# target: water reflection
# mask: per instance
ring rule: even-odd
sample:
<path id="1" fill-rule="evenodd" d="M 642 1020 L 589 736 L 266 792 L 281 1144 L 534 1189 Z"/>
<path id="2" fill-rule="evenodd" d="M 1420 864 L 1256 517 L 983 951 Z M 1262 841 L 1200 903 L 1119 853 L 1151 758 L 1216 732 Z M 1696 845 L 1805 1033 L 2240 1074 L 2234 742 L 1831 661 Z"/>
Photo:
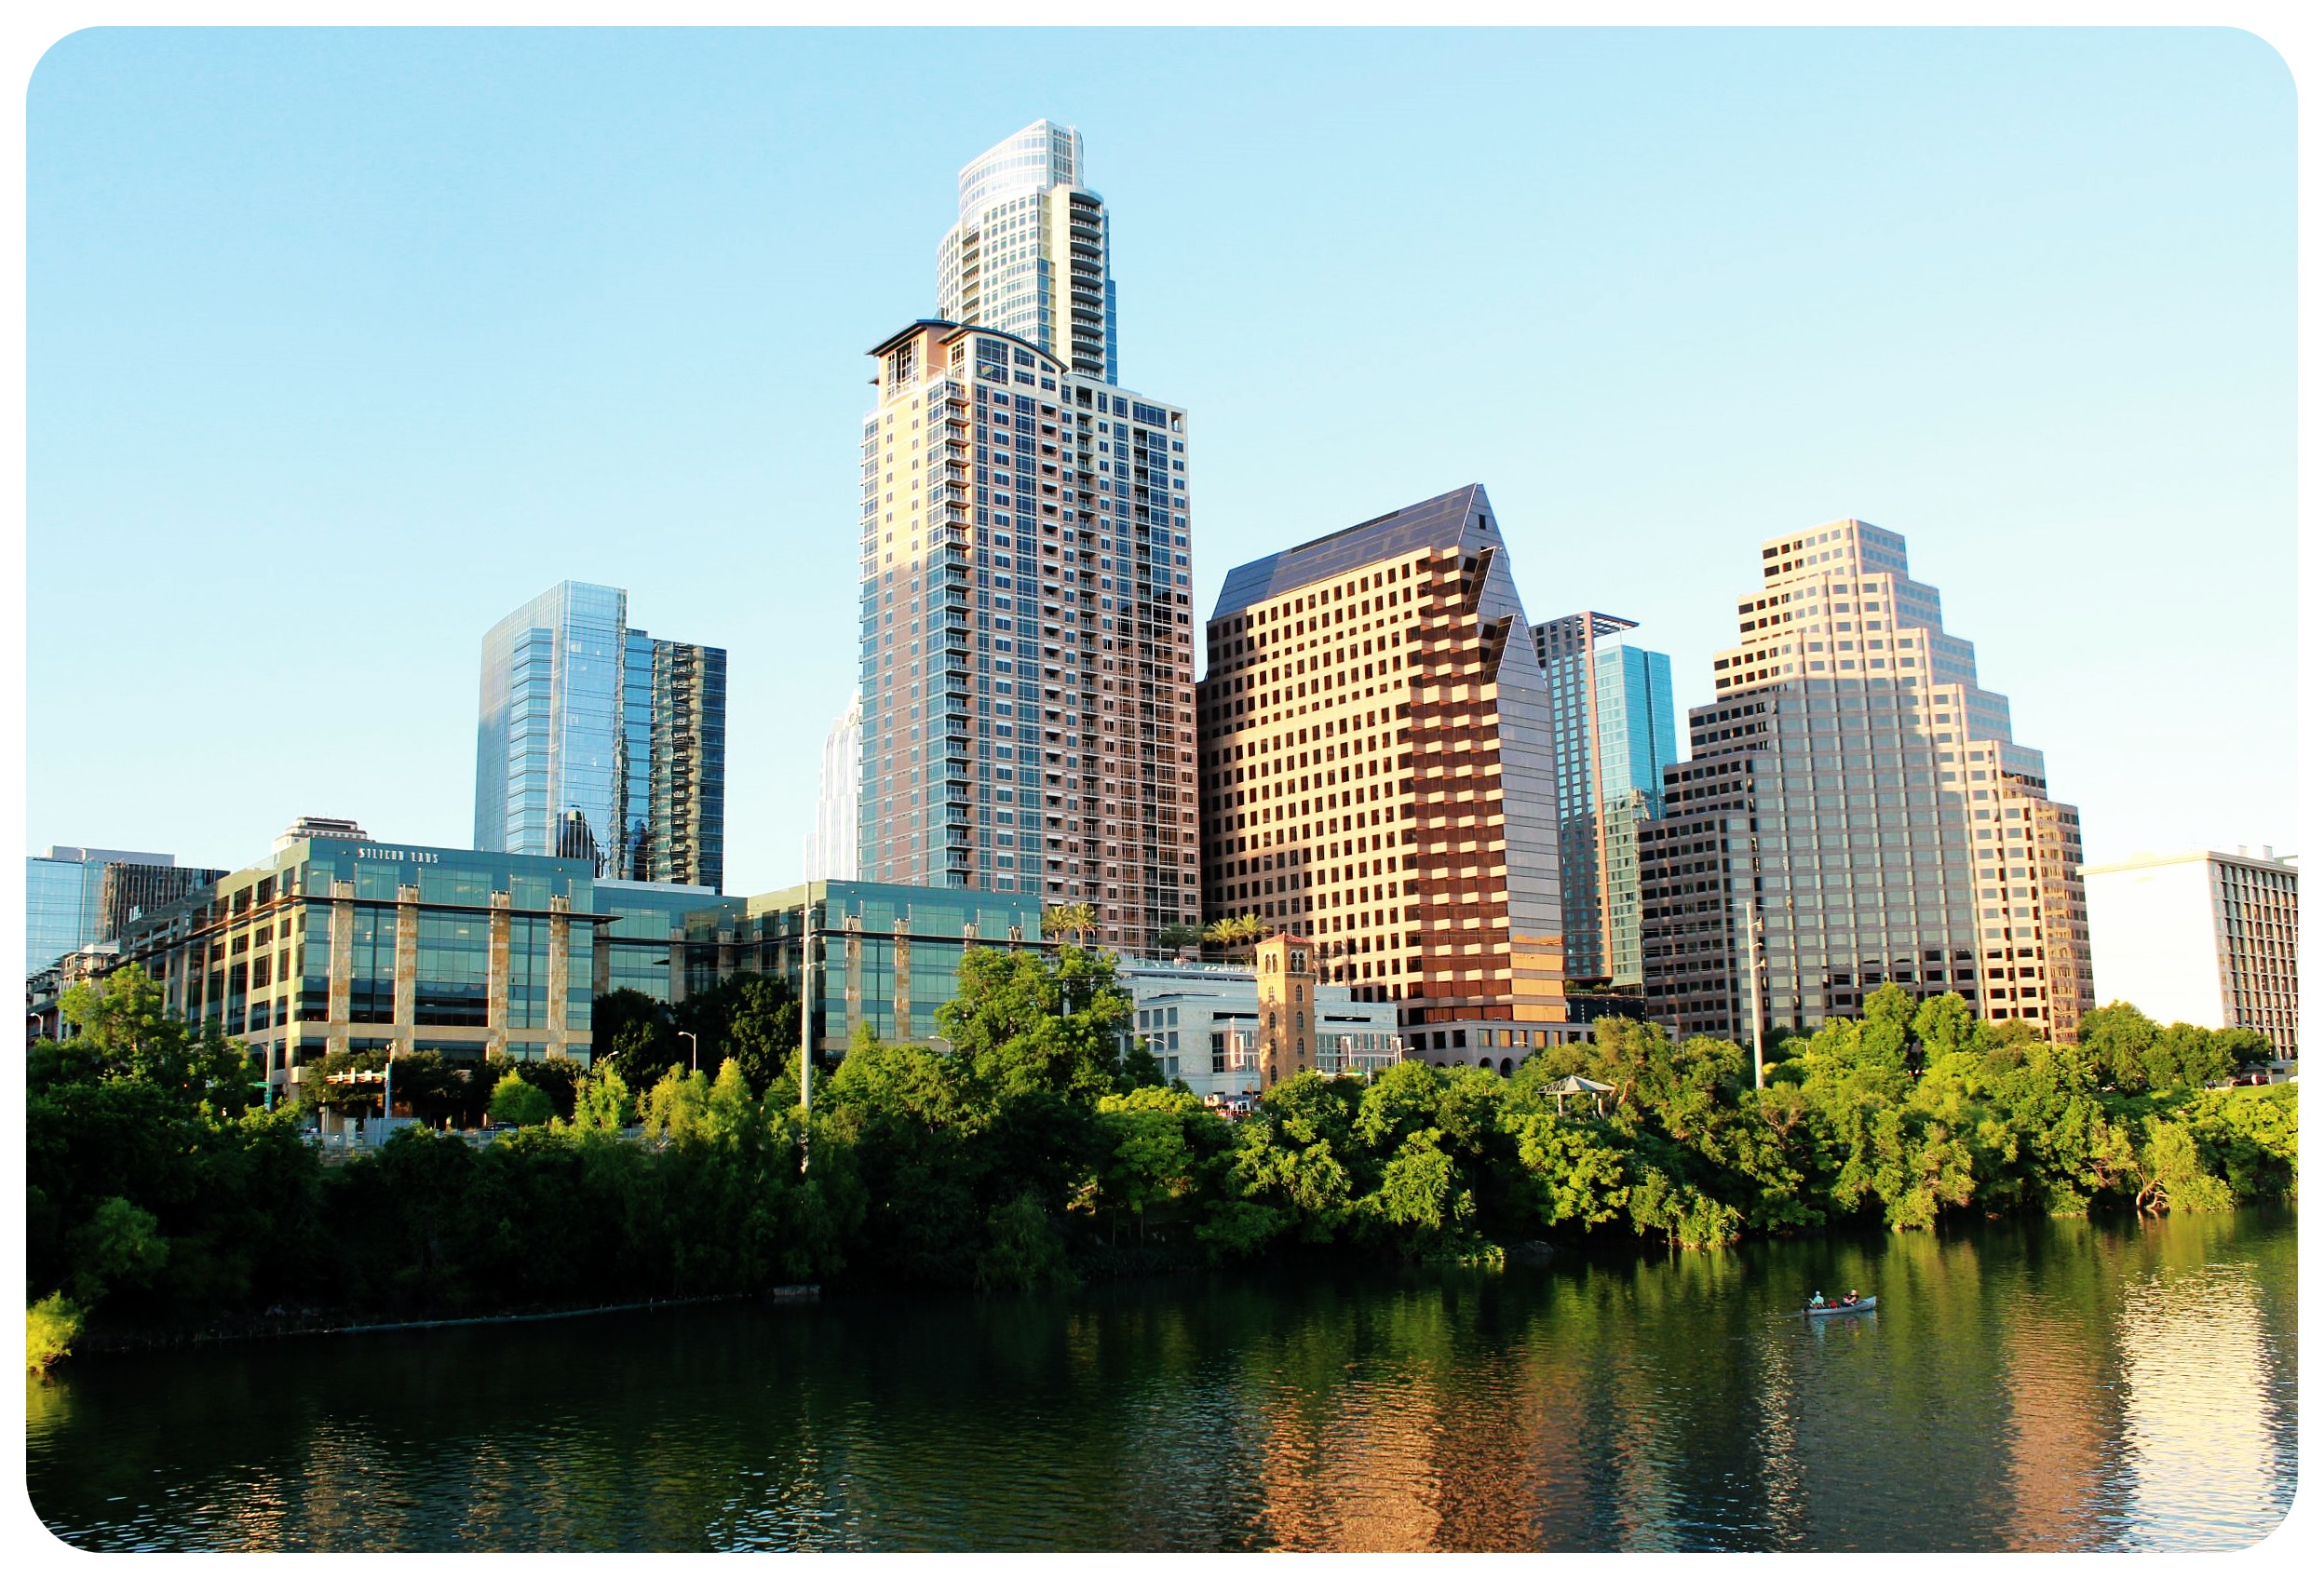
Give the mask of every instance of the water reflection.
<path id="1" fill-rule="evenodd" d="M 1100 1288 L 1052 1300 L 833 1301 L 820 1307 L 709 1307 L 560 1323 L 302 1342 L 81 1363 L 61 1384 L 28 1389 L 29 1488 L 50 1528 L 82 1546 L 253 1549 L 2196 1549 L 2249 1545 L 2281 1518 L 2294 1484 L 2294 1222 L 2288 1212 L 2142 1224 L 2005 1223 L 1956 1237 L 1874 1236 L 1675 1257 L 1582 1259 L 1501 1274 L 1193 1279 Z M 1807 1289 L 1854 1285 L 1881 1295 L 1877 1314 L 1806 1322 L 1796 1312 Z"/>

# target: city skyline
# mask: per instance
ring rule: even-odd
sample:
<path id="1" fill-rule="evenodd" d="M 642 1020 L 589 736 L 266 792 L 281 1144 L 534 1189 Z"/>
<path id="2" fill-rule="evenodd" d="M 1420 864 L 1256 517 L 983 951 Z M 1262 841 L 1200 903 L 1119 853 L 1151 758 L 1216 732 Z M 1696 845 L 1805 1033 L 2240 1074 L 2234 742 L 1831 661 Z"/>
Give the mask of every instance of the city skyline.
<path id="1" fill-rule="evenodd" d="M 817 743 L 848 685 L 853 643 L 836 590 L 853 573 L 847 507 L 855 480 L 850 434 L 860 423 L 860 397 L 847 397 L 863 347 L 913 311 L 929 312 L 926 238 L 957 217 L 958 194 L 945 192 L 956 169 L 1031 115 L 1080 128 L 1115 218 L 1113 263 L 1131 287 L 1136 327 L 1126 384 L 1166 391 L 1203 427 L 1195 489 L 1209 501 L 1196 547 L 1192 606 L 1213 604 L 1225 569 L 1253 553 L 1267 553 L 1474 479 L 1495 491 L 1519 572 L 1519 591 L 1532 607 L 1617 607 L 1641 619 L 1641 640 L 1671 656 L 1681 708 L 1704 702 L 1709 654 L 1722 644 L 1729 598 L 1720 546 L 1804 530 L 1845 516 L 1879 521 L 1912 539 L 1928 580 L 1945 587 L 1954 624 L 1974 632 L 1995 671 L 2007 675 L 2026 736 L 2041 739 L 2057 773 L 2056 792 L 2083 809 L 2091 860 L 2118 858 L 2141 849 L 2189 844 L 2294 843 L 2288 733 L 2267 738 L 2255 724 L 2289 715 L 2290 600 L 2289 578 L 2272 574 L 2263 550 L 2272 543 L 2288 568 L 2289 531 L 2289 132 L 2225 101 L 2230 81 L 2247 95 L 2281 93 L 2280 66 L 2250 39 L 2239 45 L 2213 34 L 2174 35 L 2196 61 L 2175 67 L 2192 98 L 2158 111 L 2180 133 L 2209 105 L 2208 135 L 2182 142 L 2174 166 L 2160 165 L 2155 130 L 2104 123 L 2128 152 L 2084 167 L 2067 164 L 2074 110 L 2089 112 L 2099 90 L 2080 83 L 2012 148 L 2014 170 L 2038 169 L 2040 181 L 2001 183 L 2016 222 L 2040 234 L 2045 247 L 2122 234 L 2133 192 L 2175 198 L 2183 219 L 2200 183 L 2185 167 L 2237 155 L 2235 180 L 2213 168 L 2205 201 L 2235 220 L 2227 228 L 2282 269 L 2188 250 L 2168 251 L 2168 263 L 2207 290 L 2151 300 L 2160 347 L 2194 376 L 2169 418 L 2208 436 L 2136 457 L 2137 435 L 2148 430 L 2132 418 L 2101 440 L 2106 412 L 2128 418 L 2125 400 L 2105 398 L 2086 369 L 2053 385 L 2037 411 L 1996 375 L 2007 358 L 1972 378 L 1948 374 L 1932 340 L 1969 326 L 1971 344 L 1996 348 L 2005 334 L 2062 309 L 2054 292 L 2006 289 L 1993 270 L 2021 241 L 1981 229 L 1979 202 L 1964 190 L 1937 182 L 1952 203 L 1944 212 L 1975 236 L 1948 236 L 1928 219 L 1916 236 L 1980 282 L 1872 312 L 1860 303 L 1832 306 L 1833 330 L 1858 319 L 1889 324 L 1912 372 L 1881 374 L 1810 332 L 1781 358 L 1703 352 L 1708 360 L 1668 362 L 1679 384 L 1709 369 L 1718 388 L 1739 388 L 1745 371 L 1773 377 L 1802 415 L 1831 424 L 1820 441 L 1777 445 L 1772 456 L 1723 442 L 1706 425 L 1700 394 L 1650 408 L 1618 379 L 1609 415 L 1579 415 L 1565 391 L 1611 368 L 1591 306 L 1669 358 L 1671 330 L 1634 300 L 1618 276 L 1576 271 L 1556 246 L 1542 253 L 1542 279 L 1515 279 L 1506 263 L 1447 253 L 1437 267 L 1468 292 L 1497 284 L 1501 293 L 1473 306 L 1445 306 L 1444 291 L 1398 301 L 1399 314 L 1362 330 L 1400 376 L 1439 369 L 1435 385 L 1396 388 L 1399 442 L 1363 443 L 1328 415 L 1357 365 L 1348 362 L 1347 326 L 1330 310 L 1346 298 L 1310 280 L 1310 300 L 1287 299 L 1268 282 L 1251 304 L 1268 311 L 1266 350 L 1252 377 L 1250 322 L 1221 320 L 1196 332 L 1222 290 L 1220 269 L 1200 257 L 1207 243 L 1178 235 L 1229 179 L 1182 111 L 1156 109 L 1149 95 L 1106 104 L 1089 88 L 1039 102 L 1018 88 L 978 95 L 933 121 L 911 118 L 885 131 L 872 156 L 911 200 L 888 205 L 878 248 L 854 248 L 816 272 L 774 247 L 772 232 L 750 231 L 759 262 L 776 260 L 792 291 L 811 289 L 847 307 L 808 348 L 732 373 L 721 385 L 734 399 L 682 452 L 698 463 L 714 447 L 717 467 L 785 486 L 729 493 L 716 520 L 764 546 L 706 545 L 706 554 L 636 555 L 654 506 L 643 496 L 665 474 L 647 463 L 611 488 L 588 530 L 576 532 L 549 506 L 575 481 L 599 488 L 660 428 L 607 390 L 592 419 L 647 429 L 608 445 L 608 456 L 561 479 L 537 434 L 512 431 L 514 453 L 468 457 L 465 476 L 490 483 L 436 530 L 500 534 L 480 538 L 454 587 L 427 574 L 434 600 L 419 629 L 371 643 L 358 671 L 337 669 L 319 653 L 308 656 L 319 680 L 341 689 L 369 680 L 398 706 L 365 722 L 406 766 L 381 773 L 376 754 L 343 765 L 303 760 L 258 804 L 227 773 L 217 790 L 201 782 L 205 750 L 224 748 L 179 736 L 166 718 L 157 748 L 196 772 L 183 797 L 127 797 L 117 763 L 57 763 L 30 786 L 28 844 L 94 843 L 183 851 L 195 862 L 231 859 L 290 818 L 310 812 L 358 817 L 385 838 L 458 844 L 470 776 L 458 765 L 473 744 L 454 722 L 470 700 L 442 708 L 443 671 L 466 669 L 471 686 L 479 611 L 503 612 L 537 587 L 543 562 L 554 574 L 628 587 L 656 612 L 654 624 L 682 629 L 736 654 L 740 682 L 730 728 L 728 886 L 731 892 L 774 888 L 796 878 L 802 834 L 814 826 Z M 249 529 L 261 546 L 320 505 L 314 567 L 289 571 L 294 601 L 327 609 L 340 624 L 371 616 L 385 623 L 417 573 L 380 548 L 419 529 L 385 506 L 352 506 L 341 495 L 386 432 L 412 439 L 412 414 L 397 405 L 409 377 L 372 338 L 421 304 L 358 268 L 360 299 L 331 329 L 368 348 L 327 385 L 324 412 L 229 442 L 172 492 L 136 466 L 100 484 L 107 435 L 115 425 L 66 431 L 99 391 L 111 389 L 97 372 L 67 372 L 57 360 L 95 333 L 87 315 L 141 275 L 111 250 L 125 209 L 66 192 L 93 159 L 132 186 L 155 177 L 137 164 L 130 133 L 180 124 L 193 108 L 171 91 L 155 88 L 156 108 L 122 123 L 124 84 L 150 86 L 167 61 L 203 74 L 267 73 L 303 50 L 343 74 L 361 52 L 351 43 L 115 35 L 61 44 L 34 78 L 33 195 L 32 579 L 35 590 L 60 574 L 65 545 L 76 540 L 114 548 L 133 588 L 148 578 L 182 579 L 176 553 L 141 521 L 197 526 L 240 495 L 230 472 L 263 470 L 279 445 L 320 437 L 330 455 L 283 473 L 286 485 Z M 615 323 L 634 319 L 632 333 L 613 333 L 614 349 L 662 380 L 675 371 L 642 354 L 632 336 L 646 334 L 660 312 L 651 280 L 739 239 L 683 206 L 694 252 L 630 256 L 631 275 L 584 271 L 586 287 L 565 286 L 531 319 L 495 293 L 506 281 L 478 249 L 490 227 L 469 203 L 493 183 L 474 176 L 426 242 L 474 269 L 465 289 L 450 276 L 436 279 L 439 346 L 465 338 L 497 358 L 574 308 L 577 289 Z M 1763 39 L 1646 41 L 1608 35 L 1524 35 L 1520 51 L 1572 74 L 1590 61 L 1642 69 L 1641 61 L 1738 84 L 1754 59 L 1794 72 L 1834 69 L 1843 59 L 1898 63 L 1892 40 L 1819 36 L 1786 46 Z M 1790 200 L 1775 230 L 1761 230 L 1710 201 L 1687 234 L 1756 243 L 1730 254 L 1731 270 L 1693 273 L 1673 255 L 1655 254 L 1665 317 L 1696 321 L 1742 279 L 1764 286 L 1770 267 L 1801 263 L 1804 214 L 1844 223 L 1847 216 L 1778 182 Z M 2161 58 L 2115 33 L 2008 44 L 1981 35 L 1935 50 L 1914 69 L 1915 104 L 1961 109 L 2066 49 L 2163 72 Z M 80 693 L 54 667 L 70 658 L 103 682 L 113 664 L 134 665 L 146 710 L 166 714 L 178 682 L 152 629 L 133 633 L 120 653 L 59 638 L 65 603 L 32 600 L 32 728 L 54 732 L 44 711 Z M 221 409 L 255 423 L 272 408 L 257 385 L 302 363 L 267 335 L 313 330 L 318 304 L 294 295 L 280 320 L 222 370 L 227 398 Z M 2140 554 L 2118 546 L 2127 522 L 2153 565 L 2198 527 L 2207 543 L 2203 564 L 2174 564 L 2169 597 L 2195 613 L 2161 633 L 2142 624 L 2137 601 L 2104 610 Z M 1375 144 L 1364 128 L 1332 122 L 1340 149 L 1275 151 L 1318 191 L 1303 199 L 1309 216 L 1353 213 L 1348 166 Z M 164 387 L 226 300 L 197 286 L 233 237 L 201 232 L 207 245 L 174 278 L 206 305 L 161 337 Z M 1531 378 L 1481 394 L 1470 375 L 1511 303 L 1547 314 L 1513 361 L 1531 364 Z M 615 57 L 599 41 L 544 41 L 533 55 L 528 82 L 554 102 Z M 1866 300 L 1937 267 L 1876 247 L 1875 229 L 1840 225 L 1867 253 L 1845 278 Z M 2233 274 L 2247 298 L 2283 307 L 2278 344 L 2254 348 L 2268 312 L 2240 307 L 2234 344 L 2201 355 L 2188 339 L 2198 320 L 2215 324 Z M 439 195 L 448 177 L 422 160 L 398 166 L 362 189 L 385 216 Z M 361 128 L 402 101 L 358 95 L 343 123 L 274 81 L 277 113 L 342 128 L 330 148 L 360 145 Z M 1482 160 L 1494 169 L 1537 176 L 1554 153 L 1561 179 L 1585 182 L 1564 137 L 1572 125 Z M 1847 371 L 1869 380 L 1871 398 L 1849 397 L 1848 406 L 1900 402 L 1886 423 L 1848 416 L 1807 389 L 1814 377 Z M 2218 706 L 2191 706 L 2193 643 L 2202 641 L 2205 665 L 2231 663 L 2258 678 Z M 462 48 L 440 39 L 362 45 L 413 61 L 422 87 L 442 79 Z M 1269 223 L 1238 243 L 1246 268 L 1315 256 L 1282 239 L 1298 227 Z M 1365 45 L 1342 39 L 1323 50 L 1326 79 L 1342 87 L 1384 69 Z M 797 386 L 815 421 L 742 431 L 770 411 L 757 386 Z M 296 250 L 322 245 L 305 227 L 321 220 L 286 209 L 252 231 Z M 1688 483 L 1645 479 L 1637 468 L 1659 422 L 1689 452 L 1657 463 Z M 1858 178 L 1899 153 L 1900 127 L 1879 121 L 1869 140 L 1874 151 L 1841 161 Z M 2099 300 L 2127 288 L 2126 263 L 2085 259 L 2085 283 Z M 161 455 L 207 427 L 181 412 L 155 430 Z M 1749 128 L 1768 143 L 1799 131 L 1759 100 Z M 195 146 L 223 153 L 250 128 L 204 120 Z M 1512 394 L 1549 378 L 1545 406 L 1566 425 L 1544 426 Z M 301 756 L 341 756 L 344 725 L 321 723 Z M 1538 448 L 1548 445 L 1583 477 L 1545 487 Z M 651 69 L 692 57 L 665 37 L 639 43 Z M 1969 439 L 1997 455 L 1955 481 L 1935 475 L 1960 463 Z M 1682 142 L 1697 181 L 1723 157 L 1708 144 Z M 2061 357 L 2082 317 L 2052 325 L 2047 352 Z M 1425 147 L 1449 149 L 1464 142 L 1455 126 L 1432 127 Z M 1172 47 L 1193 61 L 1203 50 L 1234 53 L 1220 40 L 1185 40 Z M 521 64 L 508 41 L 469 44 L 487 58 Z M 1637 156 L 1587 141 L 1591 158 L 1628 168 Z M 1587 453 L 1591 436 L 1626 424 L 1602 460 Z M 65 281 L 65 263 L 112 261 L 85 280 Z M 532 398 L 534 382 L 492 381 L 498 397 Z M 2025 208 L 2046 190 L 2074 223 Z M 748 572 L 713 575 L 711 555 L 733 553 Z M 1547 307 L 1533 293 L 1549 277 L 1567 288 Z M 2283 165 L 2272 196 L 2250 166 Z M 1415 47 L 1456 53 L 1473 46 L 1428 36 Z M 739 67 L 712 84 L 716 93 L 741 93 Z M 799 45 L 800 57 L 846 47 L 827 38 Z M 1573 212 L 1622 211 L 1602 193 Z M 1756 416 L 1727 420 L 1763 439 L 1768 430 Z M 300 195 L 318 215 L 331 201 L 309 185 Z M 101 86 L 74 72 L 98 65 L 115 74 Z M 812 158 L 812 143 L 777 146 L 801 164 Z M 711 504 L 709 494 L 686 494 L 680 513 Z M 575 148 L 576 169 L 610 155 Z M 858 304 L 869 294 L 888 304 L 865 317 Z M 2143 264 L 2149 285 L 2165 265 L 2154 254 Z M 342 574 L 353 553 L 371 579 Z M 835 425 L 829 396 L 854 408 Z M 795 237 L 795 256 L 808 256 L 812 232 Z M 429 473 L 431 489 L 445 488 L 453 473 Z M 742 52 L 778 76 L 760 48 Z M 598 233 L 568 225 L 568 243 Z M 2271 389 L 2285 396 L 2279 411 L 2262 398 Z M 745 274 L 717 274 L 730 292 Z"/>

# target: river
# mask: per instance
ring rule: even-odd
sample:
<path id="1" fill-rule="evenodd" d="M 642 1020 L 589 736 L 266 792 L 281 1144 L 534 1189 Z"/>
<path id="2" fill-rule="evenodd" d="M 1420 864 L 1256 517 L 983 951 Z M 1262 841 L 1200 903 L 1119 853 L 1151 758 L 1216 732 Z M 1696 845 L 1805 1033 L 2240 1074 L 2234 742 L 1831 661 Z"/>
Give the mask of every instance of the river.
<path id="1" fill-rule="evenodd" d="M 1045 1297 L 846 1297 L 807 1305 L 718 1304 L 523 1324 L 279 1340 L 74 1360 L 55 1383 L 28 1384 L 28 1484 L 34 1506 L 61 1539 L 95 1549 L 596 1549 L 1152 1550 L 2225 1549 L 2262 1539 L 2288 1511 L 2295 1484 L 2296 1215 L 2287 1208 L 2151 1221 L 1993 1223 L 1949 1235 L 1843 1236 L 1708 1253 L 1567 1255 L 1538 1267 L 1140 1279 Z M 1876 1312 L 1805 1321 L 1790 1310 L 1811 1287 L 1877 1293 Z"/>

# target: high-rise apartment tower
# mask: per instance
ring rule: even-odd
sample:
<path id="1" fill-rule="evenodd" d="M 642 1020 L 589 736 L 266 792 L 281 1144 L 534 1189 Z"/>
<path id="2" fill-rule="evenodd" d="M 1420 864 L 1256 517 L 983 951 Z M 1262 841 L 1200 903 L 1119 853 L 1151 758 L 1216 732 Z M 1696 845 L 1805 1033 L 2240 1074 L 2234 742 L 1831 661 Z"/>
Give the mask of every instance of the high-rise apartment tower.
<path id="1" fill-rule="evenodd" d="M 1206 915 L 1253 914 L 1313 943 L 1324 980 L 1352 984 L 1358 999 L 1397 1002 L 1410 1049 L 1462 1051 L 1492 1062 L 1577 1033 L 1566 1018 L 1548 701 L 1499 529 L 1482 487 L 1468 486 L 1236 568 L 1228 574 L 1207 628 L 1208 666 L 1200 695 Z"/>
<path id="2" fill-rule="evenodd" d="M 860 876 L 870 882 L 1037 894 L 1044 904 L 1088 903 L 1107 945 L 1143 950 L 1160 927 L 1194 922 L 1198 910 L 1185 413 L 1076 371 L 1023 339 L 925 319 L 877 344 L 879 402 L 862 429 Z"/>
<path id="3" fill-rule="evenodd" d="M 1080 375 L 1112 385 L 1118 382 L 1115 287 L 1110 273 L 1107 215 L 1103 200 L 1083 183 L 1082 141 L 1077 130 L 1039 120 L 979 156 L 960 171 L 958 222 L 939 244 L 938 316 L 948 321 L 1013 333 Z"/>
<path id="4" fill-rule="evenodd" d="M 722 649 L 658 640 L 628 627 L 626 591 L 567 580 L 496 623 L 484 639 L 481 668 L 474 840 L 479 850 L 589 859 L 599 877 L 722 886 L 726 653 Z"/>
<path id="5" fill-rule="evenodd" d="M 2124 861 L 2085 866 L 2096 992 L 2100 1002 L 2127 1001 L 2163 1024 L 2179 1021 L 2214 1029 L 2250 1029 L 2265 1034 L 2281 1058 L 2297 1054 L 2298 870 L 2295 858 L 2263 847 L 2261 854 L 2203 850 L 2135 856 Z"/>
<path id="6" fill-rule="evenodd" d="M 1185 412 L 1119 387 L 1104 205 L 1085 187 L 1079 134 L 1042 120 L 973 161 L 961 172 L 959 221 L 939 250 L 939 318 L 914 322 L 876 345 L 878 399 L 862 431 L 859 875 L 865 881 L 1034 895 L 1042 905 L 1088 904 L 1106 945 L 1149 949 L 1158 929 L 1193 923 L 1199 912 Z"/>
<path id="7" fill-rule="evenodd" d="M 1678 758 L 1668 655 L 1601 640 L 1635 627 L 1635 622 L 1590 611 L 1535 625 L 1532 635 L 1548 689 L 1557 803 L 1567 978 L 1635 992 L 1642 981 L 1637 839 L 1638 823 L 1660 814 L 1662 772 Z"/>
<path id="8" fill-rule="evenodd" d="M 2044 1036 L 2070 1040 L 2093 1001 L 2075 808 L 2049 799 L 2043 755 L 2012 740 L 2007 698 L 1979 686 L 1972 644 L 1944 632 L 1936 588 L 1910 579 L 1902 536 L 1851 519 L 1762 544 L 1763 581 L 1737 603 L 1739 642 L 1715 656 L 1716 701 L 1690 709 L 1691 759 L 1665 772 L 1665 816 L 1641 828 L 1645 975 L 1650 1013 L 1681 1031 L 1749 1039 L 1755 1022 L 1769 1035 L 1858 1012 L 1869 992 L 1894 981 L 1920 998 L 1956 991 L 1986 1018 L 2024 1019 Z"/>

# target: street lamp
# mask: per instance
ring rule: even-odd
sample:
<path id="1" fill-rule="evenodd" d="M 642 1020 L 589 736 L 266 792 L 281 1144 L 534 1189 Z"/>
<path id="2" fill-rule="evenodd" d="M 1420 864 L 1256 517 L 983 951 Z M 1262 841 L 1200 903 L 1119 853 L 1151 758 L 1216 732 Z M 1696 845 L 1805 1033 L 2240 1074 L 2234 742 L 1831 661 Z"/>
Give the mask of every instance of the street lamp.
<path id="1" fill-rule="evenodd" d="M 692 1072 L 699 1073 L 698 1049 L 698 1041 L 696 1033 L 680 1030 L 676 1034 L 689 1043 L 691 1066 Z"/>

